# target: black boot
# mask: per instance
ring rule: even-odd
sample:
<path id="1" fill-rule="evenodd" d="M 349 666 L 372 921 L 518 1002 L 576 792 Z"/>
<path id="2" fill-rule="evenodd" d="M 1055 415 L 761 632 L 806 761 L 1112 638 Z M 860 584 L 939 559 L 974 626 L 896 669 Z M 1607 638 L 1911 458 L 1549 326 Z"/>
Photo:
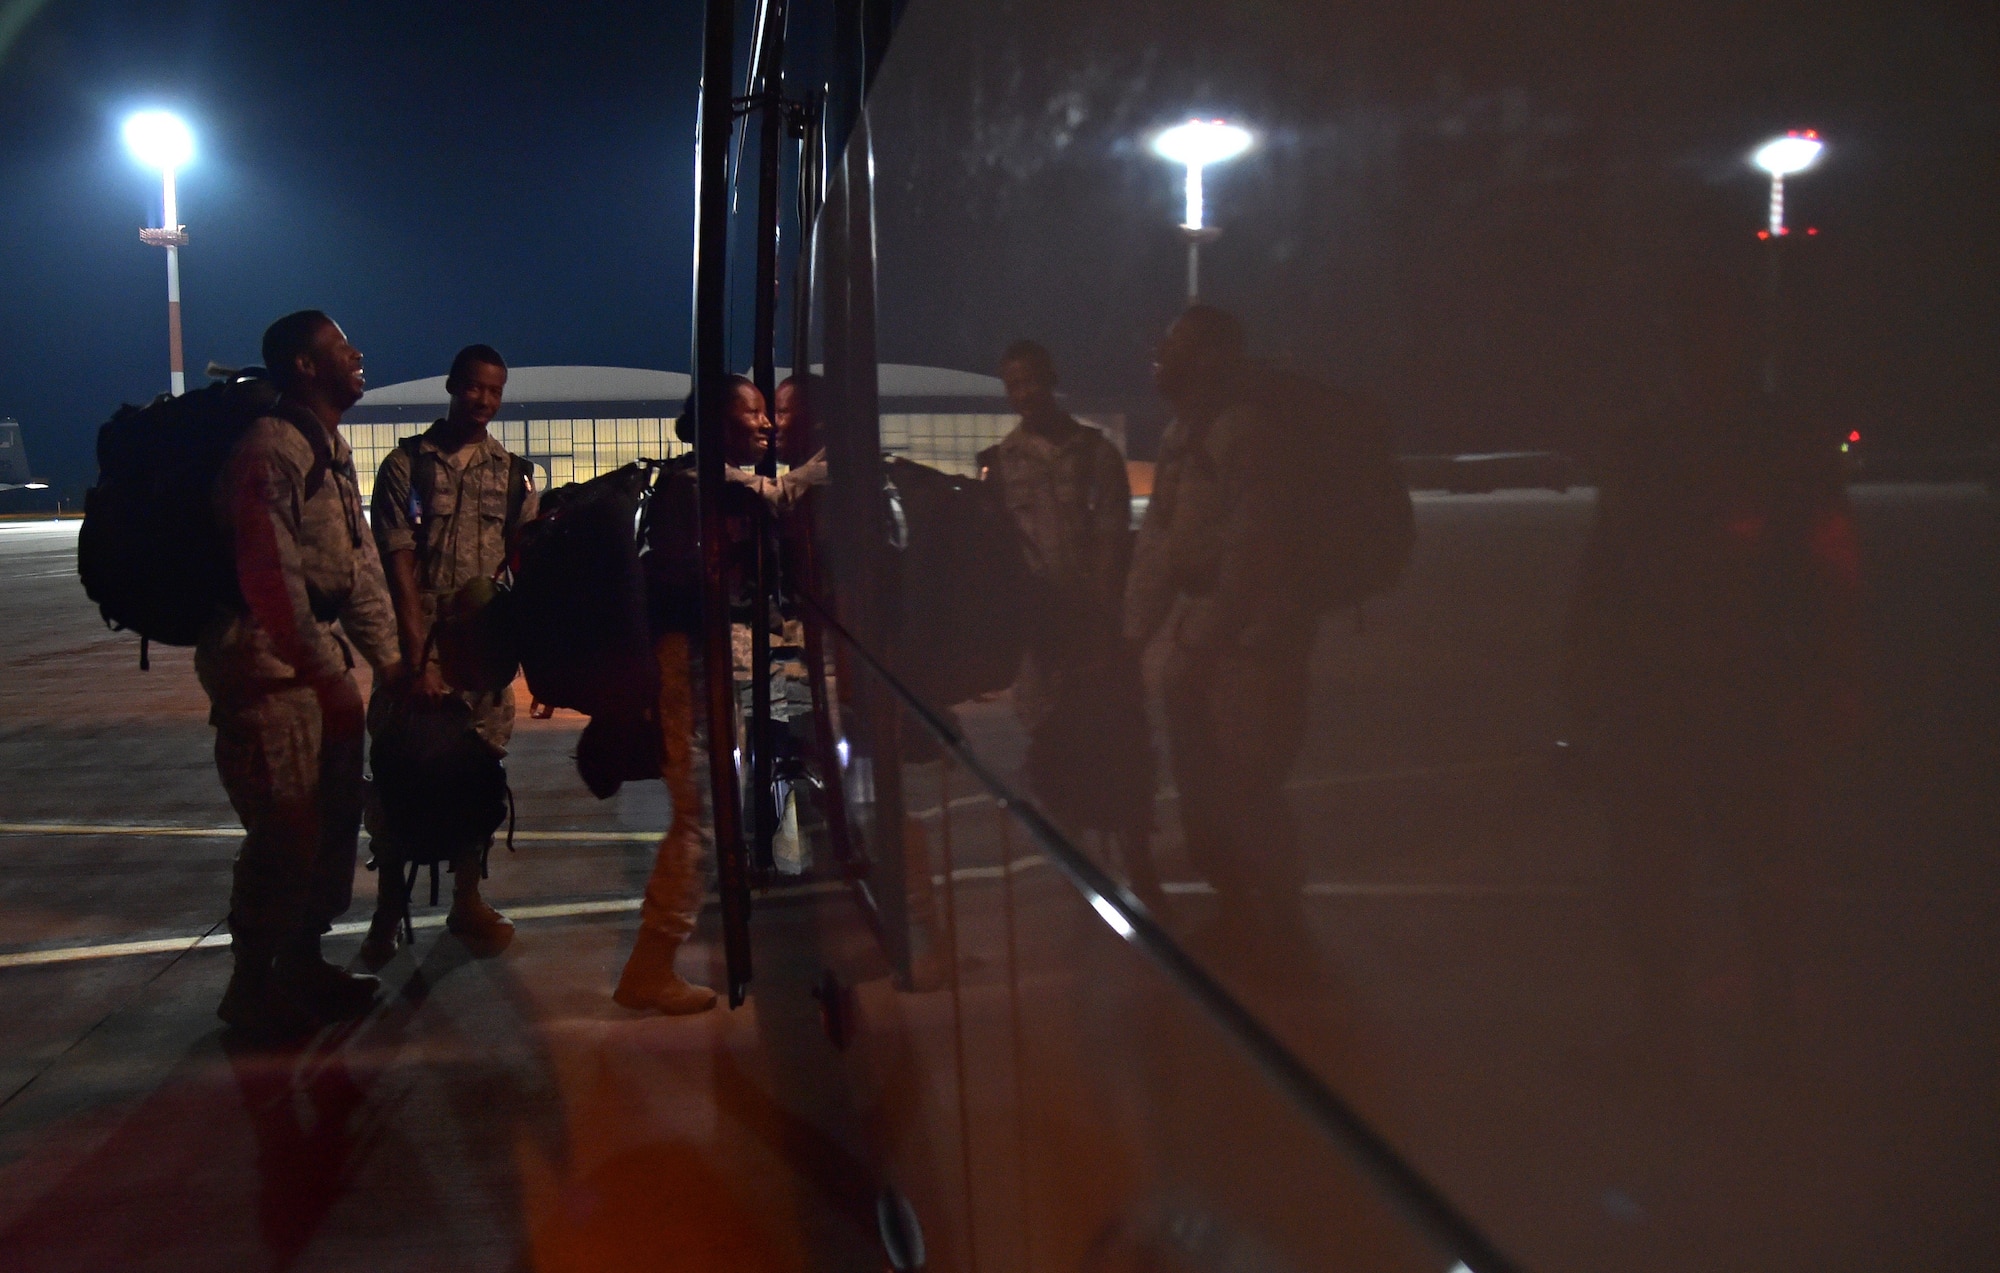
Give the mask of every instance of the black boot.
<path id="1" fill-rule="evenodd" d="M 364 1016 L 374 1006 L 381 984 L 375 977 L 351 973 L 328 963 L 320 952 L 320 936 L 316 933 L 289 944 L 273 963 L 273 976 L 321 1019 L 332 1021 L 347 1020 Z"/>
<path id="2" fill-rule="evenodd" d="M 296 1038 L 311 1033 L 319 1023 L 300 997 L 282 986 L 275 970 L 274 947 L 270 942 L 240 933 L 233 936 L 234 971 L 216 1015 L 232 1028 L 254 1037 L 274 1039 Z"/>
<path id="3" fill-rule="evenodd" d="M 392 959 L 403 940 L 409 905 L 409 900 L 403 865 L 399 859 L 378 849 L 374 866 L 377 873 L 377 903 L 359 953 L 359 962 L 371 971 L 379 970 Z"/>

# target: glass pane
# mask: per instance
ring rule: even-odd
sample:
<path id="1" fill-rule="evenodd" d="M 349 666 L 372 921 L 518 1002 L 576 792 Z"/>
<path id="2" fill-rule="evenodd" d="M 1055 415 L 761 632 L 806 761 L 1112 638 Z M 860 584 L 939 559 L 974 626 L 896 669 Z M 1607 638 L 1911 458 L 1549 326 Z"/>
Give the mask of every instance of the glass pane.
<path id="1" fill-rule="evenodd" d="M 1990 391 L 1969 389 L 1975 326 L 1921 311 L 1926 288 L 1990 317 L 1989 181 L 1957 197 L 1916 171 L 1986 172 L 1993 132 L 1893 68 L 1992 43 L 1964 14 L 1918 23 L 1891 53 L 1870 17 L 1758 5 L 1708 17 L 1662 5 L 1599 22 L 1535 5 L 1406 13 L 1314 4 L 1214 14 L 1184 5 L 930 2 L 905 11 L 822 221 L 820 296 L 832 480 L 817 511 L 829 600 L 886 681 L 855 686 L 856 828 L 883 872 L 917 850 L 889 805 L 918 811 L 942 732 L 1134 894 L 1186 955 L 1528 1267 L 1674 1267 L 1690 1251 L 1730 1250 L 1748 1267 L 1897 1264 L 1907 1229 L 1857 1213 L 1853 1199 L 1920 1198 L 1946 1216 L 1935 1250 L 1986 1250 L 1994 1165 L 1944 1128 L 1985 1123 L 1994 1096 L 1990 725 L 2000 690 L 1993 656 Z M 1026 417 L 895 389 L 910 367 L 1016 389 Z M 914 903 L 882 908 L 891 954 L 919 960 L 937 924 Z M 1751 155 L 1788 129 L 1825 146 L 1813 167 L 1774 178 Z M 1959 84 L 1989 122 L 1997 85 L 1985 70 Z M 1163 1124 L 1202 1113 L 1167 1100 L 1147 1108 Z M 970 952 L 988 970 L 1003 957 L 990 932 Z"/>

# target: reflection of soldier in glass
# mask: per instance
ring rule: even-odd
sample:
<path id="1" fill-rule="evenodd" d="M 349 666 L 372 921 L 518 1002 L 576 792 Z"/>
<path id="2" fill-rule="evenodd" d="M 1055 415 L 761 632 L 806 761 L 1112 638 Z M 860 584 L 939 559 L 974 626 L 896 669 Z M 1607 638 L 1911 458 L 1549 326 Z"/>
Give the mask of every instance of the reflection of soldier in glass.
<path id="1" fill-rule="evenodd" d="M 515 721 L 512 686 L 485 692 L 456 691 L 445 683 L 430 635 L 441 603 L 475 580 L 492 578 L 505 565 L 511 529 L 537 515 L 537 497 L 525 463 L 491 436 L 488 427 L 502 402 L 508 371 L 499 353 L 487 345 L 472 345 L 458 352 L 445 382 L 451 400 L 445 417 L 391 451 L 380 466 L 372 497 L 372 526 L 394 602 L 405 662 L 412 670 L 408 694 L 421 706 L 455 695 L 470 711 L 472 727 L 487 747 L 504 756 Z M 510 942 L 514 926 L 479 896 L 486 846 L 458 848 L 451 861 L 455 889 L 446 927 L 478 954 L 496 953 Z M 365 962 L 378 967 L 393 955 L 408 902 L 393 835 L 374 836 L 378 875 L 378 904 L 362 951 Z M 378 688 L 377 698 L 402 692 L 398 686 Z"/>
<path id="2" fill-rule="evenodd" d="M 1124 458 L 1103 433 L 1076 420 L 1056 401 L 1056 372 L 1048 350 L 1024 339 L 1006 349 L 999 368 L 1010 402 L 1021 417 L 1020 424 L 981 457 L 988 480 L 996 481 L 1025 543 L 1034 576 L 1045 593 L 1013 693 L 1015 711 L 1029 735 L 1027 766 L 1031 786 L 1046 811 L 1069 832 L 1100 831 L 1118 837 L 1136 886 L 1150 891 L 1154 882 L 1145 840 L 1150 830 L 1152 773 L 1136 664 L 1121 636 L 1123 601 L 1132 548 L 1130 493 Z"/>
<path id="3" fill-rule="evenodd" d="M 1306 697 L 1300 683 L 1316 629 L 1316 609 L 1292 559 L 1299 549 L 1289 541 L 1297 508 L 1279 468 L 1297 450 L 1292 421 L 1263 400 L 1238 321 L 1220 309 L 1192 306 L 1172 326 L 1157 350 L 1156 385 L 1176 414 L 1163 440 L 1153 495 L 1142 523 L 1127 596 L 1126 636 L 1141 648 L 1163 629 L 1168 646 L 1162 687 L 1168 738 L 1185 839 L 1193 862 L 1226 901 L 1264 897 L 1259 919 L 1283 921 L 1296 916 L 1303 878 L 1299 846 L 1283 786 L 1303 739 Z"/>
<path id="4" fill-rule="evenodd" d="M 825 485 L 828 473 L 826 453 L 820 438 L 819 407 L 824 395 L 822 378 L 810 372 L 790 376 L 776 386 L 772 415 L 778 461 L 786 470 L 777 477 L 777 505 L 782 512 L 793 508 L 809 489 Z"/>
<path id="5" fill-rule="evenodd" d="M 1642 428 L 1632 429 L 1606 473 L 1572 618 L 1568 689 L 1573 718 L 1609 800 L 1615 916 L 1640 978 L 1643 1008 L 1669 1026 L 1685 1006 L 1695 879 L 1710 872 L 1741 886 L 1762 1019 L 1781 1028 L 1792 1005 L 1791 959 L 1832 759 L 1859 726 L 1858 552 L 1834 440 L 1769 391 L 1774 332 L 1758 313 L 1757 280 L 1774 281 L 1773 262 L 1729 251 L 1737 227 L 1728 223 L 1691 229 L 1652 293 L 1672 331 L 1664 359 L 1674 376 L 1673 400 Z"/>

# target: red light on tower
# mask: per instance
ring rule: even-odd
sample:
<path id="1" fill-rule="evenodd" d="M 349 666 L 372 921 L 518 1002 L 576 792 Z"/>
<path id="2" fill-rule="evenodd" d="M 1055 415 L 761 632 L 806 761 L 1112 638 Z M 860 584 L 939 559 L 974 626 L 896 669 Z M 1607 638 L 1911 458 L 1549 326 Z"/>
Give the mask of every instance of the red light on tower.
<path id="1" fill-rule="evenodd" d="M 1861 440 L 1861 433 L 1857 430 L 1851 430 L 1848 436 L 1849 443 L 1859 443 Z"/>

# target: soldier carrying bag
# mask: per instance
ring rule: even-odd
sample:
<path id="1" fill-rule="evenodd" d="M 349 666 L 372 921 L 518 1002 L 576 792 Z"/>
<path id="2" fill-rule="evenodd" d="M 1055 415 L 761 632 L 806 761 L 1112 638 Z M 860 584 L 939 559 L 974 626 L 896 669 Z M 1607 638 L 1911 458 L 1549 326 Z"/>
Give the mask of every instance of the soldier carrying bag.
<path id="1" fill-rule="evenodd" d="M 439 599 L 431 633 L 443 678 L 456 689 L 477 693 L 499 692 L 511 685 L 520 664 L 508 564 L 504 563 L 494 577 L 474 579 L 450 595 Z M 410 458 L 410 520 L 417 542 L 417 560 L 426 561 L 432 516 L 428 499 L 436 484 L 437 453 L 421 448 L 422 434 L 402 439 L 398 445 Z M 524 509 L 532 471 L 526 458 L 510 455 L 503 541 L 511 547 Z"/>
<path id="2" fill-rule="evenodd" d="M 1281 424 L 1283 460 L 1308 476 L 1294 493 L 1294 542 L 1299 545 L 1300 588 L 1319 612 L 1352 607 L 1393 590 L 1400 581 L 1416 540 L 1414 512 L 1407 482 L 1396 459 L 1389 417 L 1380 404 L 1365 396 L 1334 388 L 1286 370 L 1263 366 L 1254 378 L 1260 407 Z"/>
<path id="3" fill-rule="evenodd" d="M 82 584 L 110 628 L 135 632 L 141 637 L 140 667 L 149 668 L 149 643 L 191 647 L 217 613 L 243 605 L 228 539 L 215 514 L 214 494 L 219 477 L 238 441 L 258 418 L 278 413 L 292 422 L 312 446 L 316 462 L 307 480 L 309 495 L 323 482 L 331 460 L 327 440 L 318 424 L 293 418 L 279 405 L 277 386 L 255 369 L 176 397 L 163 394 L 144 407 L 124 406 L 98 431 L 98 482 L 88 491 L 78 543 L 78 571 Z"/>

